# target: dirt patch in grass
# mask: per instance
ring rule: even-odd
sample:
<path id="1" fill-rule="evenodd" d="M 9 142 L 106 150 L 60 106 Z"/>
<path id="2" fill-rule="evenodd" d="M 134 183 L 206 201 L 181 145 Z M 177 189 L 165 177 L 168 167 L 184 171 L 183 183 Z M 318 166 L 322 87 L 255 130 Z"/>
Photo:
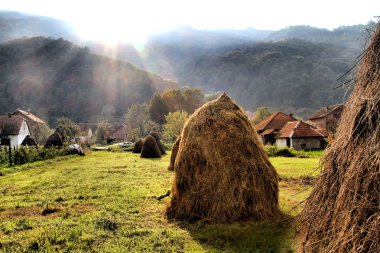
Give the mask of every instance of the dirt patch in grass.
<path id="1" fill-rule="evenodd" d="M 295 178 L 291 177 L 290 178 L 286 177 L 279 177 L 279 181 L 282 182 L 280 181 L 284 182 L 294 184 L 306 186 L 313 186 L 316 180 L 316 177 L 308 176 L 303 176 Z"/>
<path id="2" fill-rule="evenodd" d="M 97 210 L 95 205 L 89 204 L 80 204 L 78 205 L 74 205 L 69 208 L 65 207 L 57 208 L 59 207 L 53 207 L 45 208 L 41 206 L 34 206 L 17 208 L 5 210 L 0 210 L 0 219 L 21 218 L 31 218 L 52 217 L 50 218 L 56 217 L 63 213 L 63 212 L 69 210 L 81 214 L 91 212 Z"/>

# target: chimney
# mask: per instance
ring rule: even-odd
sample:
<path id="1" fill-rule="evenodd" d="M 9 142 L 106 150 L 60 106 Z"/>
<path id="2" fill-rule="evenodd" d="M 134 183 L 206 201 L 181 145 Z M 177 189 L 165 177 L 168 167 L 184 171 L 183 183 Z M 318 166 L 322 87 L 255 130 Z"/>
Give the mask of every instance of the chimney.
<path id="1" fill-rule="evenodd" d="M 13 114 L 9 113 L 8 114 L 8 118 L 11 118 L 11 115 Z"/>
<path id="2" fill-rule="evenodd" d="M 293 114 L 291 113 L 288 115 L 291 117 L 293 117 Z"/>

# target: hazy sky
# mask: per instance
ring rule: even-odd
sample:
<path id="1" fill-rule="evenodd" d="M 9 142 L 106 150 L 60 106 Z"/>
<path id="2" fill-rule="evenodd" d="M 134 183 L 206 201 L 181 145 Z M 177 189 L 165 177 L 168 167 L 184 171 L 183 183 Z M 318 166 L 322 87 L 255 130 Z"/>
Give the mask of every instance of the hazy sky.
<path id="1" fill-rule="evenodd" d="M 126 0 L 108 0 L 104 1 L 86 0 L 0 0 L 0 10 L 12 10 L 54 17 L 68 22 L 73 25 L 83 38 L 94 39 L 100 39 L 111 42 L 130 40 L 142 40 L 150 33 L 156 32 L 173 28 L 177 26 L 186 25 L 201 29 L 212 29 L 225 28 L 242 29 L 250 27 L 258 29 L 267 29 L 276 30 L 292 25 L 309 25 L 322 28 L 332 29 L 342 25 L 364 24 L 380 15 L 380 0 L 361 0 L 357 1 L 337 0 L 234 0 L 227 1 L 223 0 L 138 0 L 134 1 Z"/>

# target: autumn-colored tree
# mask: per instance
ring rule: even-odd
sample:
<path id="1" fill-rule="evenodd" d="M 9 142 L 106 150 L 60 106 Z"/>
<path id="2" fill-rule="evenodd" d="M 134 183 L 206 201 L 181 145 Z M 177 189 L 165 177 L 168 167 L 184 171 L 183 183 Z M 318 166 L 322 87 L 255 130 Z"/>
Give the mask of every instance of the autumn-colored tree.
<path id="1" fill-rule="evenodd" d="M 200 89 L 192 88 L 187 88 L 189 89 L 185 89 L 182 94 L 186 103 L 184 108 L 188 113 L 192 113 L 198 108 L 205 102 L 205 97 L 203 93 Z"/>
<path id="2" fill-rule="evenodd" d="M 185 100 L 180 90 L 176 89 L 172 89 L 165 92 L 161 95 L 162 98 L 165 102 L 168 107 L 170 112 L 172 112 L 180 110 L 184 110 Z"/>

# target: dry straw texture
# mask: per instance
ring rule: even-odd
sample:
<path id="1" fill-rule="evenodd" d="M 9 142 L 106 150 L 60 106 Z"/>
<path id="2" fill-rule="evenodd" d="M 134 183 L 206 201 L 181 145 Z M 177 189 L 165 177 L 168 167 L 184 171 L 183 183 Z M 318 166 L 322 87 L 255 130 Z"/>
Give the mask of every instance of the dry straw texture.
<path id="1" fill-rule="evenodd" d="M 62 147 L 63 145 L 62 139 L 61 138 L 59 134 L 57 133 L 53 133 L 53 134 L 49 136 L 44 146 L 45 148 L 54 147 L 52 146 L 57 147 Z"/>
<path id="2" fill-rule="evenodd" d="M 136 153 L 141 153 L 143 143 L 144 142 L 140 139 L 134 143 L 133 151 L 131 152 Z"/>
<path id="3" fill-rule="evenodd" d="M 169 171 L 174 171 L 174 164 L 178 151 L 181 138 L 181 136 L 179 136 L 173 146 L 172 149 L 170 160 L 170 164 L 168 168 Z"/>
<path id="4" fill-rule="evenodd" d="M 299 252 L 380 252 L 380 30 L 379 25 L 365 54 L 357 72 L 355 89 L 345 107 L 337 133 L 335 141 L 328 149 L 322 163 L 323 169 L 314 189 L 307 201 L 304 209 L 298 217 L 300 238 Z"/>
<path id="5" fill-rule="evenodd" d="M 154 138 L 150 135 L 148 135 L 145 139 L 143 143 L 140 157 L 143 158 L 161 158 L 161 153 Z"/>
<path id="6" fill-rule="evenodd" d="M 36 141 L 32 136 L 28 135 L 24 138 L 24 139 L 21 144 L 23 146 L 37 146 L 37 142 Z"/>
<path id="7" fill-rule="evenodd" d="M 191 116 L 183 128 L 178 152 L 174 165 L 175 177 L 173 185 L 171 202 L 167 210 L 168 217 L 181 220 L 194 221 L 199 220 L 222 223 L 246 220 L 260 220 L 274 217 L 279 214 L 278 203 L 278 181 L 276 171 L 270 163 L 259 141 L 256 133 L 252 125 L 240 107 L 233 102 L 227 95 L 223 94 L 221 97 L 202 106 Z"/>
<path id="8" fill-rule="evenodd" d="M 149 135 L 151 135 L 156 141 L 157 145 L 160 150 L 161 154 L 164 155 L 166 154 L 165 148 L 161 141 L 159 134 L 156 132 L 150 132 Z"/>

